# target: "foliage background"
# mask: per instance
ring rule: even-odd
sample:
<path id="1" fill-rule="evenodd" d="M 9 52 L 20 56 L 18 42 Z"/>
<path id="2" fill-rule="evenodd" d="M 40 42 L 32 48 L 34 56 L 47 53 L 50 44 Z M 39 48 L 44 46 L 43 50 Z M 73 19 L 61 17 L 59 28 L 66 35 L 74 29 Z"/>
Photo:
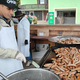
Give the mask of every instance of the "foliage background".
<path id="1" fill-rule="evenodd" d="M 16 2 L 17 8 L 20 3 L 20 0 L 16 0 Z"/>

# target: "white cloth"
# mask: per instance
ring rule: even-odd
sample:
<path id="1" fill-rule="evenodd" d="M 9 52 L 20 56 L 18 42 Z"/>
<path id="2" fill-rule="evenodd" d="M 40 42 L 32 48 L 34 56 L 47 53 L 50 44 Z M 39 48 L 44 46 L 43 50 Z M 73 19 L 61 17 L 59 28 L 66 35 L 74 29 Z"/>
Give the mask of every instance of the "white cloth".
<path id="1" fill-rule="evenodd" d="M 18 44 L 20 52 L 24 54 L 25 57 L 29 57 L 30 55 L 30 50 L 29 52 L 30 46 L 30 24 L 26 17 L 23 17 L 19 23 L 18 22 L 17 30 L 17 34 Z M 28 40 L 28 44 L 26 45 L 24 44 L 25 40 Z"/>
<path id="2" fill-rule="evenodd" d="M 16 50 L 19 50 L 18 47 L 15 36 L 14 31 L 14 27 L 13 26 L 11 27 L 2 27 L 1 25 L 0 38 L 0 47 L 2 48 L 6 48 L 4 49 L 8 48 Z"/>
<path id="3" fill-rule="evenodd" d="M 16 50 L 19 50 L 17 44 L 15 36 L 14 27 L 13 26 L 11 27 L 5 27 L 1 26 L 0 37 L 0 47 L 2 48 L 6 48 L 4 49 L 9 48 Z M 9 58 L 7 59 L 0 59 L 0 72 L 4 74 L 5 76 L 13 72 L 18 70 L 23 69 L 23 66 L 21 61 L 19 60 Z M 1 80 L 1 76 L 0 78 Z"/>

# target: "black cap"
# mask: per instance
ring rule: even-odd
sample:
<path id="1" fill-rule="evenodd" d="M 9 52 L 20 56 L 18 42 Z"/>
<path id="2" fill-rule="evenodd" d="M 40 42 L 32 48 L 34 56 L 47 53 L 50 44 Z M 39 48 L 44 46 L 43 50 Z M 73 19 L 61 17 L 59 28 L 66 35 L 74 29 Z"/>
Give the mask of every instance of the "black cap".
<path id="1" fill-rule="evenodd" d="M 20 11 L 16 11 L 15 14 L 15 18 L 21 17 L 25 15 L 26 14 L 24 14 Z"/>
<path id="2" fill-rule="evenodd" d="M 2 4 L 8 7 L 8 8 L 15 9 L 17 8 L 16 4 L 16 0 L 0 0 L 0 4 Z"/>

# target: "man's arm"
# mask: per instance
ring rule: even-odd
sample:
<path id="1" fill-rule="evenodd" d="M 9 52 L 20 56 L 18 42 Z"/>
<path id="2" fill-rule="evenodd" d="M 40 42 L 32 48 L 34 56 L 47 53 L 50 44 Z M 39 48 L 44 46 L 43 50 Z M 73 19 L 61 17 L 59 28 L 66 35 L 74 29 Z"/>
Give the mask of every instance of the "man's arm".
<path id="1" fill-rule="evenodd" d="M 16 55 L 20 52 L 12 49 L 7 48 L 7 49 L 0 48 L 0 58 L 16 58 Z"/>
<path id="2" fill-rule="evenodd" d="M 26 63 L 26 59 L 24 55 L 20 52 L 12 49 L 7 48 L 7 49 L 0 48 L 0 58 L 4 59 L 7 58 L 11 58 L 23 61 L 25 63 Z"/>

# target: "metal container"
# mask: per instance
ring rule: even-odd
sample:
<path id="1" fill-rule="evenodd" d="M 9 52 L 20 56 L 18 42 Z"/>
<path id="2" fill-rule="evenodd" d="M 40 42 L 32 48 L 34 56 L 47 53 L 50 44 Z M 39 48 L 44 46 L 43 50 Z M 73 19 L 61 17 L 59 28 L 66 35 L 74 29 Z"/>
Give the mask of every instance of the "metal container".
<path id="1" fill-rule="evenodd" d="M 49 48 L 49 49 L 41 59 L 38 64 L 39 64 L 41 68 L 45 68 L 44 65 L 48 63 L 52 63 L 53 60 L 50 59 L 52 58 L 58 59 L 60 57 L 56 57 L 57 52 L 56 54 L 55 49 L 67 47 L 68 46 L 61 47 L 57 46 L 53 46 Z M 75 47 L 80 49 L 80 47 L 79 46 Z M 65 79 L 60 79 L 63 80 Z M 70 45 L 69 47 L 71 47 Z M 50 68 L 50 70 L 51 70 L 51 69 Z"/>
<path id="2" fill-rule="evenodd" d="M 49 38 L 49 42 L 50 41 L 55 43 L 55 46 L 60 47 L 69 47 L 69 46 L 73 47 L 77 47 L 78 46 L 79 48 L 80 44 L 80 37 L 72 36 L 54 36 L 56 37 Z M 63 44 L 58 42 L 59 40 L 63 40 L 70 39 L 70 38 L 75 39 L 75 38 L 79 40 L 79 42 L 74 44 Z"/>
<path id="3" fill-rule="evenodd" d="M 40 64 L 38 65 L 42 68 L 44 68 L 44 64 L 48 63 L 52 63 L 51 57 L 52 58 L 56 58 L 56 52 L 55 54 L 54 49 L 57 49 L 58 47 L 53 46 L 49 48 L 49 49 L 41 59 L 38 64 Z"/>
<path id="4" fill-rule="evenodd" d="M 49 49 L 41 59 L 38 64 L 41 68 L 45 68 L 44 65 L 44 64 L 48 63 L 52 63 L 51 57 L 52 58 L 56 58 L 57 59 L 59 57 L 56 57 L 56 54 L 54 50 L 58 48 L 60 48 L 64 47 L 62 48 L 67 47 L 73 47 L 69 45 L 70 46 L 61 46 L 63 47 L 59 46 L 53 46 L 49 48 Z M 79 49 L 80 49 L 80 46 L 75 47 Z"/>
<path id="5" fill-rule="evenodd" d="M 29 69 L 25 69 L 18 71 L 15 72 L 10 74 L 11 75 L 9 75 L 6 77 L 10 80 L 61 80 L 59 77 L 59 76 L 52 72 L 51 71 L 39 68 L 31 68 Z"/>
<path id="6" fill-rule="evenodd" d="M 75 39 L 75 38 L 79 40 L 79 42 L 75 44 L 80 44 L 80 37 L 72 36 L 56 36 L 48 39 L 50 40 L 48 41 L 55 42 L 59 42 L 57 41 L 61 39 L 62 40 L 71 39 L 69 38 Z"/>

